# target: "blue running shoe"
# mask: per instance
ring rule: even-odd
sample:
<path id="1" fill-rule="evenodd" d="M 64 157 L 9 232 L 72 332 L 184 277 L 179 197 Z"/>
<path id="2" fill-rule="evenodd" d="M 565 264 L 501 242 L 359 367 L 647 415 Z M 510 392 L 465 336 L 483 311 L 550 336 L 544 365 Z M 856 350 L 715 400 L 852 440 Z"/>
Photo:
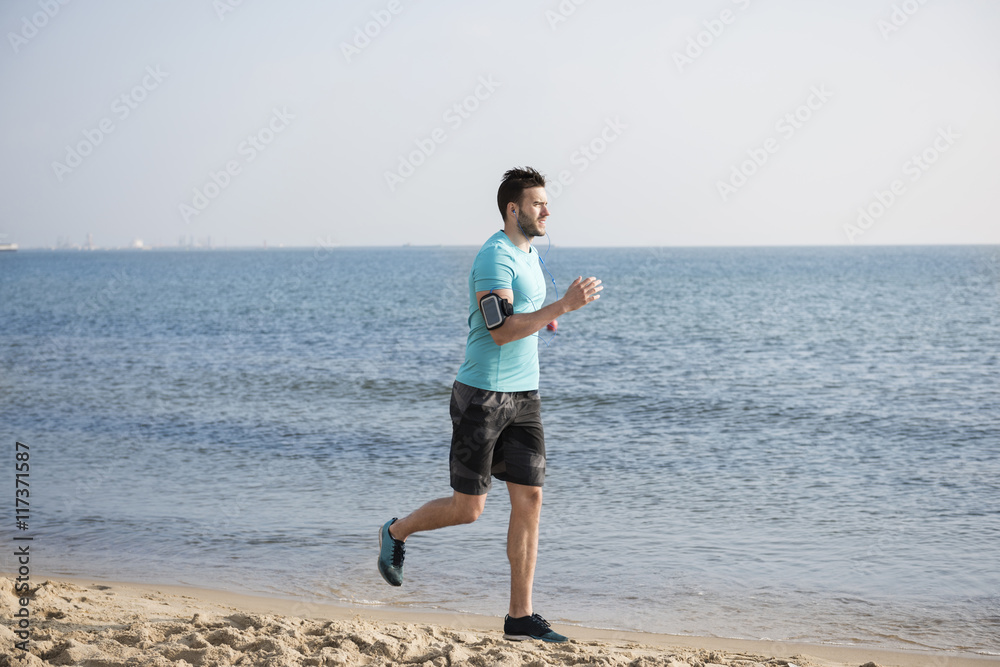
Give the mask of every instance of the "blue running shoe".
<path id="1" fill-rule="evenodd" d="M 381 527 L 379 537 L 380 554 L 378 560 L 378 570 L 387 583 L 394 586 L 401 586 L 403 578 L 402 569 L 405 552 L 405 547 L 403 542 L 392 537 L 389 531 L 389 526 L 396 522 L 398 518 L 393 518 Z"/>
<path id="2" fill-rule="evenodd" d="M 537 613 L 530 616 L 515 618 L 505 615 L 504 630 L 504 639 L 516 641 L 537 640 L 554 643 L 568 642 L 568 638 L 551 630 L 549 623 Z"/>

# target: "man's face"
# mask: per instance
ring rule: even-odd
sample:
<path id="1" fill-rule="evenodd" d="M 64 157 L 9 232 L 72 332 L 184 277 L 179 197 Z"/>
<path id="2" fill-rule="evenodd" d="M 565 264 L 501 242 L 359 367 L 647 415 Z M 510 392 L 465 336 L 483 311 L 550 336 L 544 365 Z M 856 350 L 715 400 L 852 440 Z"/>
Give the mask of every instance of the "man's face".
<path id="1" fill-rule="evenodd" d="M 549 215 L 546 193 L 544 187 L 534 187 L 525 190 L 522 194 L 521 202 L 518 206 L 518 222 L 524 234 L 530 237 L 539 237 L 545 235 L 545 221 Z"/>

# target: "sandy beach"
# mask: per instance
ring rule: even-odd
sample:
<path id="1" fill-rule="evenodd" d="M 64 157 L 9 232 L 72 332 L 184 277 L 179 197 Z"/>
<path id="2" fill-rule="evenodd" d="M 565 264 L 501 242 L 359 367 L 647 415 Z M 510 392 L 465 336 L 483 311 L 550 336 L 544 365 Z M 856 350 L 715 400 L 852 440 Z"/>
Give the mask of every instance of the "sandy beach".
<path id="1" fill-rule="evenodd" d="M 551 666 L 580 665 L 694 667 L 717 665 L 745 667 L 864 665 L 929 665 L 953 667 L 999 665 L 1000 658 L 956 654 L 882 650 L 853 646 L 819 645 L 633 633 L 554 625 L 573 640 L 561 645 L 503 640 L 500 619 L 474 615 L 350 607 L 252 596 L 204 589 L 59 578 L 35 583 L 28 601 L 30 638 L 25 652 L 17 648 L 18 611 L 22 608 L 11 576 L 5 575 L 0 596 L 4 622 L 0 626 L 0 665 L 118 665 L 193 666 L 256 665 L 274 667 L 297 665 L 336 666 L 347 665 L 496 666 Z"/>

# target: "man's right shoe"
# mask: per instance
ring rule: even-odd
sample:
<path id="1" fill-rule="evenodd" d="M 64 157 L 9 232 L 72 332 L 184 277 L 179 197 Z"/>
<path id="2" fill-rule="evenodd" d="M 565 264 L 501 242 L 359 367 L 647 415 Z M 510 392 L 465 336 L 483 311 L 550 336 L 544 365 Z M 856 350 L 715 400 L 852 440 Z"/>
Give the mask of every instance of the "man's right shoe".
<path id="1" fill-rule="evenodd" d="M 529 616 L 518 618 L 511 618 L 509 615 L 505 616 L 504 629 L 504 639 L 516 641 L 533 640 L 539 640 L 552 643 L 560 643 L 567 642 L 568 638 L 551 630 L 549 623 L 537 613 Z"/>
<path id="2" fill-rule="evenodd" d="M 394 586 L 401 586 L 403 580 L 402 569 L 405 552 L 404 542 L 393 538 L 388 527 L 398 520 L 393 518 L 381 527 L 379 537 L 380 554 L 378 560 L 378 570 L 387 583 Z"/>

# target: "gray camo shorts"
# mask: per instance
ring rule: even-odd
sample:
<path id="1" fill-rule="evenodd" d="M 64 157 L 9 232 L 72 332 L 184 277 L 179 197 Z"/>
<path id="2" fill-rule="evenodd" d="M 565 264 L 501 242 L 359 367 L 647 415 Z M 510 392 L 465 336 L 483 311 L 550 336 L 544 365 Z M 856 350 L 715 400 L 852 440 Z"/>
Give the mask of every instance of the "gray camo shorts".
<path id="1" fill-rule="evenodd" d="M 453 429 L 450 457 L 450 476 L 452 488 L 462 494 L 485 495 L 491 488 L 492 477 L 517 484 L 542 487 L 544 480 L 546 463 L 544 437 L 540 409 L 541 401 L 537 390 L 518 392 L 499 392 L 480 389 L 455 381 L 450 406 Z"/>

